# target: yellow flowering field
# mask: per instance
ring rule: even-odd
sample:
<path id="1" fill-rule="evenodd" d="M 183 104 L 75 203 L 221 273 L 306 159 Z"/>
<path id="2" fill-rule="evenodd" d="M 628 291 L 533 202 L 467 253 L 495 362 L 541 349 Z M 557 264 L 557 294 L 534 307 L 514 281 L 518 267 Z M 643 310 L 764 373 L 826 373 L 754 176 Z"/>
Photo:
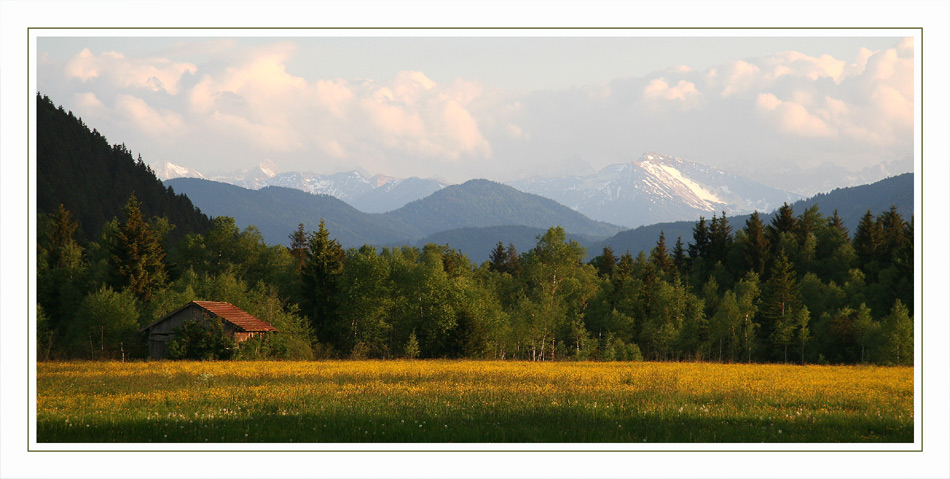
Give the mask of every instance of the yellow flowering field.
<path id="1" fill-rule="evenodd" d="M 349 442 L 489 442 L 498 443 L 563 442 L 661 443 L 668 442 L 913 442 L 913 367 L 755 365 L 696 363 L 650 363 L 430 361 L 200 362 L 42 362 L 37 365 L 38 442 L 173 442 L 210 443 L 233 442 L 306 443 Z"/>

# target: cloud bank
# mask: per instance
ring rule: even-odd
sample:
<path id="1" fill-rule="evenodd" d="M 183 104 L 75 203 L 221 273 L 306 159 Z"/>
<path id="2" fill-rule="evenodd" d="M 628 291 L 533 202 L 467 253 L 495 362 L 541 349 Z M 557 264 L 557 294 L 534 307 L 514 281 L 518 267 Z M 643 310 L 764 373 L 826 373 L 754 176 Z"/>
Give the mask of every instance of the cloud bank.
<path id="1" fill-rule="evenodd" d="M 862 49 L 845 59 L 786 51 L 759 58 L 746 58 L 700 71 L 685 66 L 558 91 L 507 92 L 472 77 L 436 82 L 419 69 L 408 68 L 389 78 L 361 79 L 323 75 L 308 78 L 294 72 L 300 46 L 289 40 L 248 47 L 225 41 L 196 43 L 195 49 L 214 47 L 212 61 L 186 62 L 187 41 L 152 56 L 128 57 L 117 40 L 116 50 L 94 52 L 81 46 L 72 57 L 57 64 L 44 54 L 39 65 L 39 89 L 85 118 L 115 142 L 125 142 L 152 162 L 170 161 L 206 171 L 246 168 L 269 158 L 283 171 L 302 170 L 324 173 L 354 169 L 399 176 L 438 176 L 455 182 L 474 177 L 505 179 L 517 176 L 579 173 L 635 158 L 648 149 L 748 174 L 767 165 L 804 168 L 829 163 L 850 170 L 890 162 L 907 171 L 911 168 L 914 120 L 914 44 L 908 37 L 881 51 Z"/>

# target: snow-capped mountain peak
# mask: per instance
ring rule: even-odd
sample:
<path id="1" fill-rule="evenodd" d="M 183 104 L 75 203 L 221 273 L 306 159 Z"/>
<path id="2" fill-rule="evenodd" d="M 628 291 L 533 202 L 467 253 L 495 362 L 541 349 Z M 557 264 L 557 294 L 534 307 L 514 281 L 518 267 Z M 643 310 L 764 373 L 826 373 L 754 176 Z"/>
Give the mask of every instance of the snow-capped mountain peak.
<path id="1" fill-rule="evenodd" d="M 158 167 L 154 169 L 155 174 L 159 179 L 164 180 L 175 178 L 206 178 L 201 173 L 193 169 L 182 166 L 166 161 L 158 165 Z"/>
<path id="2" fill-rule="evenodd" d="M 698 209 L 714 211 L 727 203 L 708 189 L 696 182 L 684 176 L 682 172 L 676 168 L 677 164 L 683 162 L 671 157 L 659 157 L 654 154 L 647 154 L 635 163 L 653 176 L 649 179 L 645 178 L 644 183 L 659 182 L 670 192 L 669 197 L 679 197 L 685 202 Z"/>
<path id="3" fill-rule="evenodd" d="M 278 174 L 279 174 L 279 170 L 274 162 L 270 160 L 265 160 L 258 165 L 258 167 L 263 174 L 268 178 L 272 178 Z"/>
<path id="4" fill-rule="evenodd" d="M 771 188 L 723 171 L 670 156 L 647 151 L 637 159 L 628 163 L 609 165 L 592 175 L 557 178 L 533 178 L 507 183 L 523 191 L 544 196 L 559 202 L 594 219 L 630 227 L 660 222 L 683 220 L 694 220 L 701 215 L 712 215 L 723 211 L 729 214 L 745 214 L 754 210 L 769 211 L 785 202 L 800 199 L 798 195 Z"/>

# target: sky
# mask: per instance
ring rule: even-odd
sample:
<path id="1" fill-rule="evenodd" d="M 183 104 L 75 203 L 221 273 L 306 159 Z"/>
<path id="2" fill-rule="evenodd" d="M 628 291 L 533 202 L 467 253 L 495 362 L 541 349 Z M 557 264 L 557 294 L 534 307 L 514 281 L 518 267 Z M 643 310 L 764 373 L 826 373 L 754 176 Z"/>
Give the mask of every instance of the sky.
<path id="1" fill-rule="evenodd" d="M 590 174 L 610 164 L 630 162 L 649 150 L 708 165 L 793 191 L 812 193 L 805 170 L 845 185 L 847 172 L 886 164 L 890 174 L 912 171 L 914 138 L 914 39 L 883 30 L 881 36 L 697 36 L 693 31 L 586 31 L 536 31 L 515 35 L 464 31 L 446 34 L 383 31 L 367 36 L 203 36 L 181 37 L 39 36 L 36 43 L 37 89 L 79 116 L 113 143 L 123 143 L 155 167 L 167 161 L 209 174 L 271 163 L 280 171 L 305 171 L 325 174 L 351 170 L 400 177 L 433 177 L 456 183 L 477 177 L 506 182 L 520 177 Z"/>

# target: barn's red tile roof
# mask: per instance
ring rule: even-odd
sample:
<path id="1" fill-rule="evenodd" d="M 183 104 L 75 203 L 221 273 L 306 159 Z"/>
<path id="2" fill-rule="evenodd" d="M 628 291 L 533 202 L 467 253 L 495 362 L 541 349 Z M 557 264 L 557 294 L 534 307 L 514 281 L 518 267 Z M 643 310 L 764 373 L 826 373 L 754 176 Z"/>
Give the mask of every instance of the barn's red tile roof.
<path id="1" fill-rule="evenodd" d="M 238 308 L 227 302 L 205 301 L 193 301 L 194 304 L 223 319 L 233 324 L 241 330 L 247 332 L 276 331 L 278 330 L 268 323 L 261 320 Z"/>

